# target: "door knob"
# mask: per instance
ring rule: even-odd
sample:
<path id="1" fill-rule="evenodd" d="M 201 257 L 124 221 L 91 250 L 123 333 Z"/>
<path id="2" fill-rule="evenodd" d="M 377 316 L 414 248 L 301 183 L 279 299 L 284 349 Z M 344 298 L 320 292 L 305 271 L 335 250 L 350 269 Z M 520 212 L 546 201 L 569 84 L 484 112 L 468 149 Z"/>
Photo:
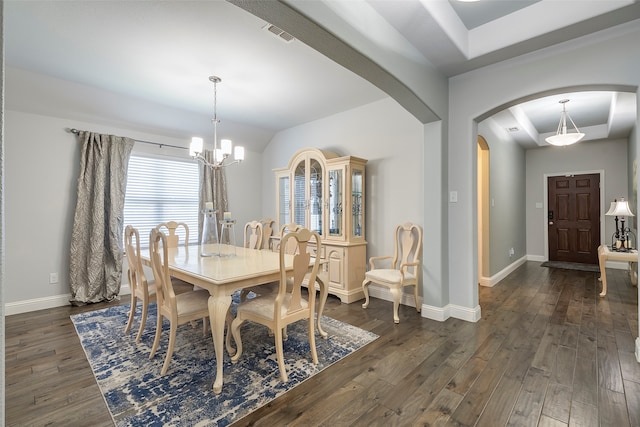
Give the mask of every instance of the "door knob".
<path id="1" fill-rule="evenodd" d="M 555 224 L 551 221 L 547 224 L 551 225 Z"/>

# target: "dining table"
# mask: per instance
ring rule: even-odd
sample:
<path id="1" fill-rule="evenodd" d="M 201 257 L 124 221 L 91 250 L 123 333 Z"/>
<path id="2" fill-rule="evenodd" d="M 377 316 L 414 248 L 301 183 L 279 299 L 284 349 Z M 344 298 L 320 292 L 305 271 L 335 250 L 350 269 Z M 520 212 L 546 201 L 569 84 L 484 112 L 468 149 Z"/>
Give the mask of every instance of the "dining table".
<path id="1" fill-rule="evenodd" d="M 223 370 L 225 322 L 232 302 L 232 296 L 238 289 L 279 281 L 280 277 L 280 253 L 269 250 L 235 247 L 234 256 L 201 256 L 216 252 L 212 245 L 183 245 L 168 249 L 168 268 L 171 276 L 207 290 L 210 294 L 208 301 L 209 317 L 216 361 L 216 374 L 213 386 L 214 393 L 220 393 L 223 385 Z M 320 320 L 328 294 L 328 288 L 320 276 L 316 280 L 319 291 L 319 299 L 316 326 L 321 336 L 327 339 L 327 334 L 322 328 Z M 285 268 L 287 272 L 293 271 L 293 255 L 285 255 Z M 141 258 L 143 264 L 150 266 L 150 257 L 144 254 Z M 309 285 L 309 291 L 316 288 Z M 234 349 L 227 349 L 233 355 Z"/>

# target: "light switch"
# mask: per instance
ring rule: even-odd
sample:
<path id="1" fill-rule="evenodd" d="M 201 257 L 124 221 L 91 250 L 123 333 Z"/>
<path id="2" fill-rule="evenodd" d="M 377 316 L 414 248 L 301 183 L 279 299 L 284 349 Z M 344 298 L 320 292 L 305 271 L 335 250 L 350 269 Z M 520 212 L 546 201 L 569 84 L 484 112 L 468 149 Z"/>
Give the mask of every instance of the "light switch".
<path id="1" fill-rule="evenodd" d="M 458 200 L 458 195 L 457 191 L 450 191 L 450 195 L 449 200 L 450 203 L 456 203 Z"/>
<path id="2" fill-rule="evenodd" d="M 542 209 L 543 205 L 541 202 L 536 202 L 535 207 L 538 209 Z"/>

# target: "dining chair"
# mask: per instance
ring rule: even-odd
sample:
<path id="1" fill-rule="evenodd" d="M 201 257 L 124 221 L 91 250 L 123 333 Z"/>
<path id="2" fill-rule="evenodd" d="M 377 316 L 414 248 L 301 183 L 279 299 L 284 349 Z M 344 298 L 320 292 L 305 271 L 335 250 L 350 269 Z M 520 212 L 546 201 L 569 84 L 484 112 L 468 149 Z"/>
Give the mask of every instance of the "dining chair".
<path id="1" fill-rule="evenodd" d="M 314 282 L 318 269 L 320 258 L 314 257 L 311 265 L 312 256 L 307 250 L 308 244 L 315 244 L 316 248 L 321 248 L 321 240 L 318 233 L 303 228 L 296 231 L 287 233 L 282 239 L 279 253 L 280 267 L 280 277 L 278 291 L 271 294 L 260 295 L 240 303 L 237 308 L 237 314 L 231 325 L 232 334 L 237 346 L 236 354 L 231 359 L 234 363 L 238 361 L 242 353 L 242 345 L 240 328 L 244 322 L 248 321 L 264 325 L 274 332 L 277 359 L 282 381 L 286 382 L 288 378 L 284 363 L 283 344 L 283 329 L 288 325 L 301 320 L 308 320 L 308 336 L 313 364 L 318 364 L 318 359 L 315 344 L 315 292 L 309 292 L 308 302 L 302 295 L 302 284 L 312 264 L 312 268 L 308 279 Z M 287 249 L 296 246 L 293 263 L 293 269 L 292 273 L 287 273 L 285 259 L 288 254 Z"/>
<path id="2" fill-rule="evenodd" d="M 140 248 L 139 231 L 131 225 L 127 225 L 125 229 L 125 250 L 128 267 L 128 278 L 131 294 L 131 306 L 127 323 L 124 332 L 128 333 L 132 325 L 139 298 L 141 300 L 142 310 L 139 329 L 135 341 L 139 342 L 145 327 L 148 311 L 148 304 L 156 300 L 156 287 L 154 281 L 148 281 L 145 275 L 140 258 Z"/>
<path id="3" fill-rule="evenodd" d="M 156 301 L 156 285 L 154 279 L 148 280 L 147 278 L 140 257 L 140 242 L 139 231 L 131 225 L 125 226 L 125 251 L 128 267 L 128 278 L 131 294 L 131 308 L 129 312 L 129 317 L 124 332 L 128 333 L 133 323 L 138 300 L 140 300 L 142 312 L 136 342 L 139 342 L 143 333 L 145 327 L 148 314 L 148 307 L 149 303 Z M 189 284 L 183 282 L 173 287 L 176 293 L 190 292 L 194 288 Z"/>
<path id="4" fill-rule="evenodd" d="M 244 229 L 244 247 L 251 249 L 262 249 L 263 234 L 263 224 L 259 221 L 250 221 L 245 224 Z M 240 300 L 242 301 L 246 300 L 247 295 L 251 292 L 258 294 L 272 292 L 273 288 L 270 283 L 267 284 L 254 286 L 242 289 L 240 295 Z"/>
<path id="5" fill-rule="evenodd" d="M 179 246 L 180 242 L 180 236 L 176 233 L 181 226 L 184 231 L 184 236 L 183 245 L 188 247 L 189 241 L 189 227 L 185 222 L 171 221 L 167 221 L 157 225 L 157 228 L 162 231 L 166 229 L 168 234 L 166 234 L 167 240 L 167 248 L 175 248 Z M 180 293 L 188 291 L 198 290 L 200 288 L 194 288 L 193 285 L 175 277 L 171 277 L 172 284 L 176 293 Z M 203 318 L 203 332 L 207 333 L 207 322 Z M 192 327 L 196 326 L 195 321 L 191 322 Z"/>
<path id="6" fill-rule="evenodd" d="M 245 224 L 244 229 L 244 247 L 252 249 L 262 249 L 262 244 L 264 235 L 263 228 L 263 224 L 259 221 L 250 221 Z"/>
<path id="7" fill-rule="evenodd" d="M 209 292 L 205 290 L 196 290 L 179 294 L 175 292 L 169 272 L 168 257 L 168 237 L 156 227 L 150 232 L 150 255 L 153 272 L 156 283 L 157 317 L 156 333 L 149 358 L 153 358 L 158 348 L 162 329 L 163 318 L 170 321 L 169 342 L 166 357 L 160 375 L 166 374 L 174 350 L 177 330 L 178 326 L 200 319 L 206 320 L 209 316 L 208 302 L 209 298 Z"/>
<path id="8" fill-rule="evenodd" d="M 407 286 L 413 286 L 416 311 L 420 312 L 421 308 L 418 302 L 418 274 L 420 270 L 420 257 L 422 245 L 422 228 L 418 225 L 411 223 L 405 223 L 395 227 L 394 244 L 395 248 L 393 256 L 385 256 L 369 257 L 370 269 L 366 274 L 362 286 L 366 302 L 361 306 L 367 309 L 369 302 L 368 286 L 372 283 L 384 286 L 389 288 L 393 299 L 393 311 L 394 323 L 399 323 L 398 310 L 402 289 Z M 383 260 L 387 264 L 381 269 Z"/>
<path id="9" fill-rule="evenodd" d="M 276 230 L 276 221 L 271 218 L 266 218 L 259 220 L 262 224 L 263 228 L 263 234 L 262 249 L 270 249 L 270 239 L 273 234 Z"/>
<path id="10" fill-rule="evenodd" d="M 188 246 L 189 238 L 189 228 L 187 224 L 183 222 L 172 221 L 168 221 L 158 224 L 157 227 L 162 231 L 165 227 L 167 230 L 167 243 L 169 248 L 177 247 L 179 243 L 179 237 L 180 237 L 177 233 L 179 227 L 182 227 L 185 235 L 184 240 L 184 246 Z"/>

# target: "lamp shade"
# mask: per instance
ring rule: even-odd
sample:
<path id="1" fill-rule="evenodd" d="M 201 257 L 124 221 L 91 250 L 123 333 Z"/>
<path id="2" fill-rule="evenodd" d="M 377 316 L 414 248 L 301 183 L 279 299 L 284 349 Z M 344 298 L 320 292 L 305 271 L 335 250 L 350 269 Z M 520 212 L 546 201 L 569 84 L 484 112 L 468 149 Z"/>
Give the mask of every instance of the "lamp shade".
<path id="1" fill-rule="evenodd" d="M 586 135 L 583 133 L 559 133 L 561 134 L 554 135 L 546 138 L 546 141 L 550 144 L 556 146 L 565 146 L 570 145 L 576 143 L 582 139 Z"/>
<path id="2" fill-rule="evenodd" d="M 191 157 L 194 157 L 203 152 L 203 139 L 199 137 L 192 137 L 192 140 L 189 149 L 189 153 Z"/>
<path id="3" fill-rule="evenodd" d="M 612 202 L 609 209 L 605 215 L 610 216 L 627 216 L 632 217 L 635 215 L 631 211 L 628 201 L 623 198 L 621 200 Z"/>

